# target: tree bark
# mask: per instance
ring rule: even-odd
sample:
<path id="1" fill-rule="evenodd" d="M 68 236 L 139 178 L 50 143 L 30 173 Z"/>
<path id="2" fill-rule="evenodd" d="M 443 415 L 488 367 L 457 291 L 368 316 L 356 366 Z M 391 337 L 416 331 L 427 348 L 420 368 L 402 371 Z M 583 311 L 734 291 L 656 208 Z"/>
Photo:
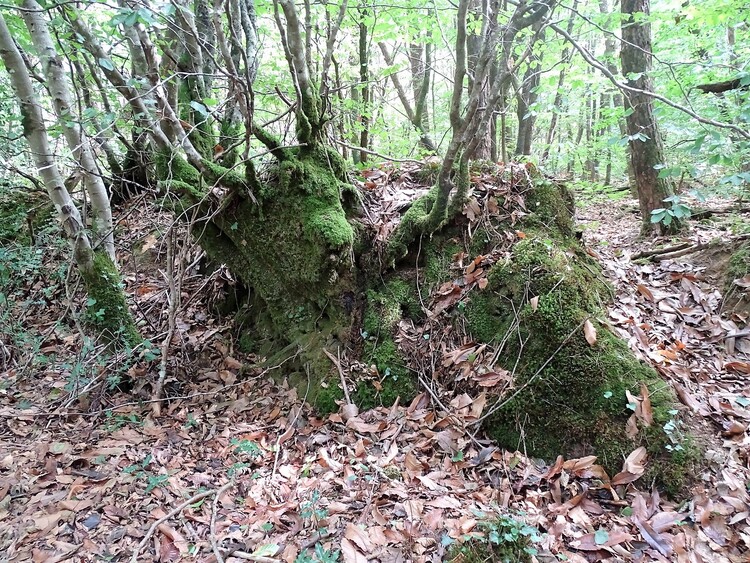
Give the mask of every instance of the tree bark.
<path id="1" fill-rule="evenodd" d="M 4 18 L 0 12 L 0 57 L 9 73 L 11 85 L 19 102 L 25 137 L 32 153 L 34 162 L 43 180 L 46 189 L 59 214 L 62 225 L 72 246 L 74 260 L 83 279 L 91 304 L 88 311 L 94 313 L 88 317 L 90 326 L 97 331 L 97 337 L 107 341 L 134 346 L 141 340 L 127 306 L 119 275 L 113 262 L 105 252 L 94 252 L 79 211 L 67 190 L 53 154 L 51 150 L 43 117 L 43 109 L 36 97 L 32 83 L 20 53 L 11 35 Z M 50 83 L 52 96 L 58 96 L 54 85 Z M 35 11 L 39 16 L 44 12 Z"/>
<path id="2" fill-rule="evenodd" d="M 659 173 L 656 167 L 665 163 L 663 141 L 653 111 L 653 98 L 648 94 L 653 91 L 653 81 L 650 75 L 652 63 L 651 42 L 651 30 L 648 18 L 650 11 L 650 0 L 621 0 L 622 20 L 622 41 L 621 57 L 622 71 L 629 86 L 639 89 L 643 93 L 630 90 L 626 92 L 624 103 L 628 113 L 626 120 L 629 138 L 630 156 L 637 189 L 642 221 L 642 230 L 644 234 L 657 230 L 662 232 L 679 228 L 675 221 L 667 230 L 663 224 L 651 224 L 651 211 L 664 207 L 664 199 L 673 194 L 673 187 L 667 178 L 659 178 Z"/>
<path id="3" fill-rule="evenodd" d="M 90 200 L 94 218 L 93 226 L 95 238 L 94 245 L 101 243 L 104 250 L 113 262 L 116 262 L 114 244 L 112 214 L 108 194 L 100 173 L 88 138 L 81 127 L 73 106 L 71 88 L 62 61 L 57 53 L 40 5 L 34 0 L 24 0 L 24 10 L 22 15 L 31 36 L 32 42 L 40 58 L 51 96 L 55 113 L 61 125 L 68 147 L 82 170 L 84 184 Z"/>

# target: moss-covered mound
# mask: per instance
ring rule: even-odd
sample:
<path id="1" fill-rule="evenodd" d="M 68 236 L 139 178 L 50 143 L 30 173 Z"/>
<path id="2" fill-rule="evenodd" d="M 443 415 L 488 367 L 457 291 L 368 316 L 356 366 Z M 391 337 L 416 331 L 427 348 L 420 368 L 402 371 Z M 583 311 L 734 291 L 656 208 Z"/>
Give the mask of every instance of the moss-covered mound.
<path id="1" fill-rule="evenodd" d="M 439 381 L 447 392 L 489 395 L 482 426 L 500 445 L 551 460 L 558 455 L 596 454 L 609 471 L 619 471 L 623 459 L 638 446 L 646 446 L 652 457 L 671 461 L 658 466 L 661 481 L 676 488 L 684 460 L 692 455 L 688 442 L 680 436 L 673 395 L 653 370 L 640 363 L 606 327 L 604 305 L 610 291 L 596 262 L 585 253 L 574 235 L 570 192 L 523 165 L 472 170 L 473 190 L 467 202 L 434 233 L 396 229 L 394 236 L 371 240 L 364 233 L 376 233 L 396 217 L 391 207 L 375 203 L 367 212 L 369 231 L 342 202 L 350 188 L 343 163 L 334 153 L 320 146 L 282 152 L 262 180 L 211 164 L 200 174 L 175 156 L 161 157 L 160 174 L 179 195 L 186 211 L 197 205 L 208 219 L 195 223 L 193 231 L 213 260 L 227 264 L 249 291 L 243 318 L 243 345 L 267 358 L 270 365 L 284 363 L 285 373 L 320 413 L 336 412 L 344 399 L 341 374 L 349 380 L 351 398 L 360 408 L 409 402 L 428 381 Z M 436 192 L 425 187 L 423 196 L 402 209 L 401 225 L 430 212 Z M 636 408 L 647 409 L 634 421 L 631 416 Z M 334 359 L 339 355 L 347 357 L 344 367 Z M 417 170 L 407 181 L 419 183 Z"/>
<path id="2" fill-rule="evenodd" d="M 723 311 L 746 312 L 750 309 L 750 296 L 747 292 L 747 288 L 742 285 L 738 285 L 734 280 L 740 280 L 750 273 L 750 243 L 745 242 L 739 245 L 732 253 L 728 261 L 726 271 L 724 282 L 724 299 L 722 305 Z M 741 280 L 739 284 L 745 284 Z"/>
<path id="3" fill-rule="evenodd" d="M 283 151 L 260 182 L 251 168 L 246 175 L 209 162 L 202 174 L 175 154 L 161 154 L 157 160 L 159 174 L 166 188 L 181 198 L 175 207 L 200 218 L 193 223 L 193 233 L 214 263 L 227 265 L 248 293 L 239 317 L 243 332 L 241 341 L 244 348 L 267 358 L 268 366 L 283 363 L 294 384 L 300 384 L 309 401 L 318 402 L 323 410 L 338 410 L 335 400 L 344 395 L 337 387 L 338 375 L 326 352 L 335 354 L 350 341 L 357 310 L 357 278 L 353 265 L 354 226 L 350 221 L 351 210 L 344 210 L 345 193 L 353 188 L 346 181 L 346 169 L 340 157 L 325 147 Z"/>
<path id="4" fill-rule="evenodd" d="M 651 473 L 672 490 L 679 488 L 697 454 L 691 440 L 681 428 L 674 394 L 654 370 L 637 360 L 625 344 L 607 328 L 605 306 L 611 291 L 596 262 L 584 250 L 575 236 L 572 217 L 573 201 L 568 190 L 533 173 L 523 180 L 498 177 L 495 187 L 484 186 L 468 204 L 465 213 L 432 238 L 422 238 L 414 272 L 415 253 L 408 255 L 399 269 L 368 294 L 364 334 L 376 343 L 364 349 L 379 370 L 405 365 L 418 372 L 413 353 L 404 354 L 404 344 L 394 347 L 394 341 L 409 340 L 397 328 L 402 319 L 421 327 L 425 337 L 447 329 L 454 335 L 465 335 L 461 341 L 488 345 L 494 352 L 492 370 L 506 374 L 506 384 L 497 388 L 478 387 L 466 373 L 475 367 L 460 369 L 437 361 L 439 376 L 447 388 L 464 390 L 473 396 L 487 389 L 492 398 L 485 412 L 493 411 L 482 423 L 486 432 L 502 446 L 552 461 L 557 455 L 576 456 L 595 454 L 610 472 L 620 471 L 623 459 L 639 445 L 648 448 Z M 639 399 L 646 399 L 646 412 L 633 417 Z M 399 380 L 407 371 L 400 367 Z"/>

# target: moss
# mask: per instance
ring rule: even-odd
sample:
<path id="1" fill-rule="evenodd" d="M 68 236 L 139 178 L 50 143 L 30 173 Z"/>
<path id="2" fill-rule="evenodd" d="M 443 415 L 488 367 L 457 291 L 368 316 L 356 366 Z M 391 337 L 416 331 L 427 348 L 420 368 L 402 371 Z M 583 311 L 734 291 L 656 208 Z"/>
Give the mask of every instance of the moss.
<path id="1" fill-rule="evenodd" d="M 8 185 L 0 178 L 0 242 L 15 242 L 21 244 L 29 244 L 34 242 L 33 238 L 54 218 L 54 207 L 46 193 L 39 191 L 32 191 L 29 187 Z"/>
<path id="2" fill-rule="evenodd" d="M 734 288 L 733 283 L 735 279 L 742 278 L 750 272 L 750 243 L 744 243 L 738 247 L 736 251 L 730 256 L 725 279 L 725 294 Z"/>
<path id="3" fill-rule="evenodd" d="M 416 394 L 417 390 L 416 378 L 406 366 L 406 362 L 393 339 L 399 321 L 403 318 L 422 319 L 424 315 L 415 281 L 408 276 L 395 275 L 378 287 L 367 291 L 367 301 L 362 326 L 362 335 L 365 340 L 363 358 L 365 362 L 376 367 L 379 377 L 378 381 L 363 381 L 359 383 L 352 398 L 361 409 L 366 409 L 381 405 L 390 406 L 399 396 L 402 402 L 411 400 Z"/>
<path id="4" fill-rule="evenodd" d="M 226 264 L 248 290 L 248 311 L 243 324 L 243 342 L 259 354 L 266 355 L 271 365 L 284 361 L 285 369 L 296 373 L 293 384 L 324 412 L 335 410 L 335 400 L 339 398 L 338 375 L 323 350 L 335 351 L 347 342 L 352 329 L 357 280 L 352 274 L 352 248 L 355 233 L 342 203 L 343 181 L 346 177 L 346 165 L 334 151 L 323 147 L 312 146 L 279 152 L 279 162 L 267 171 L 267 182 L 252 184 L 241 170 L 230 170 L 209 161 L 201 175 L 181 157 L 161 154 L 157 160 L 160 177 L 179 189 L 183 209 L 197 204 L 210 220 L 195 223 L 193 232 L 214 262 Z M 207 188 L 216 184 L 228 190 L 226 196 L 217 202 L 212 192 L 208 198 Z"/>
<path id="5" fill-rule="evenodd" d="M 411 401 L 416 394 L 418 389 L 415 377 L 405 365 L 405 361 L 392 337 L 388 335 L 377 339 L 373 338 L 366 342 L 364 356 L 366 362 L 375 366 L 379 376 L 379 381 L 360 381 L 355 392 L 352 396 L 352 400 L 357 404 L 360 409 L 367 409 L 379 406 L 391 406 L 398 398 L 402 404 Z"/>
<path id="6" fill-rule="evenodd" d="M 473 335 L 482 341 L 502 340 L 510 325 L 517 326 L 518 334 L 508 339 L 499 363 L 508 370 L 515 370 L 515 388 L 523 390 L 486 423 L 486 428 L 491 437 L 507 448 L 524 448 L 529 454 L 552 460 L 559 454 L 595 453 L 608 471 L 619 471 L 624 457 L 639 445 L 645 445 L 652 457 L 669 460 L 673 457 L 667 449 L 670 441 L 663 428 L 676 404 L 675 398 L 654 370 L 639 362 L 622 342 L 601 325 L 597 326 L 597 344 L 591 347 L 583 337 L 582 322 L 601 312 L 601 301 L 606 298 L 607 285 L 597 276 L 598 268 L 576 249 L 559 240 L 540 239 L 534 231 L 528 231 L 527 238 L 515 244 L 510 261 L 497 264 L 488 272 L 488 289 L 471 298 L 464 313 Z M 656 423 L 632 440 L 625 435 L 625 424 L 631 413 L 626 406 L 626 390 L 639 396 L 642 384 L 649 388 Z M 663 485 L 672 480 L 679 460 L 660 466 L 660 478 Z M 537 296 L 536 307 L 529 305 L 529 298 Z"/>
<path id="7" fill-rule="evenodd" d="M 343 391 L 340 387 L 332 382 L 328 382 L 325 387 L 320 385 L 315 389 L 311 389 L 312 395 L 308 397 L 308 401 L 318 414 L 325 415 L 338 412 L 340 403 L 345 399 Z"/>
<path id="8" fill-rule="evenodd" d="M 363 331 L 368 336 L 378 337 L 382 334 L 390 334 L 395 328 L 399 320 L 405 317 L 415 320 L 422 319 L 424 315 L 418 292 L 414 281 L 408 280 L 401 277 L 393 277 L 377 289 L 370 289 L 367 293 L 367 304 L 363 324 Z"/>
<path id="9" fill-rule="evenodd" d="M 534 186 L 526 201 L 526 206 L 530 214 L 524 220 L 524 227 L 534 226 L 548 230 L 556 231 L 563 238 L 570 238 L 574 237 L 573 211 L 575 206 L 574 197 L 571 191 L 561 184 L 551 182 L 537 176 Z"/>
<path id="10" fill-rule="evenodd" d="M 438 191 L 437 187 L 433 187 L 430 191 L 414 201 L 402 218 L 398 228 L 388 242 L 387 253 L 388 258 L 394 261 L 404 257 L 408 252 L 408 245 L 412 243 L 422 231 L 422 227 L 426 217 L 428 216 L 436 200 Z"/>
<path id="11" fill-rule="evenodd" d="M 87 322 L 96 333 L 108 340 L 133 347 L 142 341 L 131 314 L 128 308 L 119 272 L 107 255 L 101 252 L 95 252 L 91 271 L 81 271 L 88 295 L 86 318 Z"/>

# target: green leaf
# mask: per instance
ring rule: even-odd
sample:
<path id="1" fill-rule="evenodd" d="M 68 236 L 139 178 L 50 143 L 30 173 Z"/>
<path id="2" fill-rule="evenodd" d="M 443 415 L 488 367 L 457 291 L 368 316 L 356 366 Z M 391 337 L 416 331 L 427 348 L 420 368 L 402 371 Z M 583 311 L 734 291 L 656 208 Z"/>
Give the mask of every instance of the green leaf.
<path id="1" fill-rule="evenodd" d="M 103 57 L 98 59 L 98 62 L 100 66 L 106 70 L 110 71 L 114 71 L 114 67 L 112 63 L 109 59 Z"/>
<path id="2" fill-rule="evenodd" d="M 661 222 L 665 217 L 667 214 L 667 210 L 663 209 L 658 210 L 652 211 L 651 219 L 650 220 L 653 224 Z"/>
<path id="3" fill-rule="evenodd" d="M 191 107 L 200 114 L 204 117 L 208 117 L 208 111 L 206 107 L 201 103 L 197 101 L 191 101 L 190 103 L 190 107 Z"/>
<path id="4" fill-rule="evenodd" d="M 257 557 L 272 557 L 278 552 L 279 548 L 279 544 L 266 544 L 257 548 L 252 554 Z"/>
<path id="5" fill-rule="evenodd" d="M 596 545 L 603 545 L 609 540 L 609 536 L 607 531 L 601 528 L 595 532 L 594 538 Z"/>
<path id="6" fill-rule="evenodd" d="M 611 391 L 607 391 L 603 393 L 604 398 L 608 399 L 612 397 L 613 396 L 613 392 Z"/>

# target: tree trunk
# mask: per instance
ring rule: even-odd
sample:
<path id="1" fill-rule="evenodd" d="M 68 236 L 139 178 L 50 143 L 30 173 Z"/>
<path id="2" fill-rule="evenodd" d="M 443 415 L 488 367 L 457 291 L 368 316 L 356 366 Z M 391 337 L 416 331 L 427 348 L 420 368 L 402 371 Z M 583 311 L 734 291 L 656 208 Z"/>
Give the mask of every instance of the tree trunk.
<path id="1" fill-rule="evenodd" d="M 105 252 L 95 252 L 81 219 L 81 215 L 66 188 L 50 146 L 43 118 L 43 109 L 36 97 L 31 80 L 19 52 L 1 13 L 0 15 L 0 57 L 9 73 L 11 84 L 19 103 L 24 126 L 24 134 L 32 153 L 34 162 L 50 197 L 58 211 L 62 225 L 72 246 L 74 260 L 82 276 L 89 298 L 87 321 L 99 338 L 131 346 L 140 342 L 140 336 L 127 306 L 119 274 L 113 262 Z M 52 94 L 58 97 L 59 91 L 55 94 L 55 86 L 51 86 Z M 43 11 L 35 11 L 36 15 L 42 17 Z"/>
<path id="2" fill-rule="evenodd" d="M 479 112 L 491 112 L 495 109 L 488 106 L 489 74 L 481 82 L 472 84 L 472 79 L 475 75 L 476 67 L 479 60 L 481 48 L 484 42 L 484 37 L 476 32 L 468 34 L 466 45 L 467 49 L 467 63 L 470 89 L 477 88 L 479 91 L 478 98 Z M 476 147 L 470 156 L 471 160 L 490 160 L 492 153 L 491 127 L 486 132 L 478 141 Z M 471 0 L 469 11 L 473 18 L 478 21 L 482 21 L 490 15 L 485 11 L 488 6 L 481 0 Z"/>
<path id="3" fill-rule="evenodd" d="M 604 56 L 602 57 L 604 64 L 609 72 L 614 76 L 618 75 L 618 70 L 616 62 L 616 54 L 617 38 L 610 34 L 606 34 L 604 40 Z M 635 195 L 636 182 L 632 167 L 632 161 L 628 153 L 626 160 L 626 166 L 629 184 Z M 624 101 L 622 91 L 616 88 L 611 95 L 613 101 L 614 107 L 619 108 L 624 107 Z M 599 0 L 600 13 L 604 15 L 611 13 L 610 0 Z M 618 126 L 621 137 L 625 139 L 628 135 L 626 120 L 622 118 L 618 120 Z M 628 145 L 628 152 L 630 149 L 630 145 Z"/>
<path id="4" fill-rule="evenodd" d="M 24 0 L 23 18 L 29 31 L 35 48 L 41 60 L 45 76 L 47 80 L 55 113 L 61 125 L 68 147 L 81 168 L 84 184 L 91 203 L 94 217 L 94 245 L 101 243 L 104 250 L 111 260 L 116 263 L 111 209 L 108 194 L 97 166 L 90 142 L 80 125 L 80 121 L 73 107 L 71 88 L 61 60 L 56 51 L 45 20 L 41 6 L 34 0 Z"/>
<path id="5" fill-rule="evenodd" d="M 531 155 L 534 125 L 536 118 L 530 107 L 537 102 L 538 97 L 537 88 L 539 85 L 541 75 L 537 59 L 533 57 L 524 75 L 523 82 L 517 96 L 517 111 L 518 127 L 515 154 L 518 156 L 527 156 Z"/>
<path id="6" fill-rule="evenodd" d="M 644 90 L 646 94 L 631 91 L 627 91 L 625 98 L 625 108 L 629 113 L 626 117 L 629 138 L 630 156 L 637 189 L 642 222 L 642 230 L 644 234 L 655 231 L 673 231 L 679 228 L 678 222 L 674 221 L 669 227 L 651 223 L 652 210 L 665 207 L 664 200 L 673 194 L 673 188 L 668 178 L 659 178 L 659 172 L 656 167 L 663 166 L 665 161 L 663 143 L 653 110 L 653 99 L 647 93 L 653 91 L 653 81 L 650 75 L 652 59 L 651 48 L 651 29 L 647 19 L 650 11 L 649 0 L 622 0 L 621 5 L 622 15 L 622 37 L 623 41 L 621 52 L 622 71 L 629 86 Z"/>

